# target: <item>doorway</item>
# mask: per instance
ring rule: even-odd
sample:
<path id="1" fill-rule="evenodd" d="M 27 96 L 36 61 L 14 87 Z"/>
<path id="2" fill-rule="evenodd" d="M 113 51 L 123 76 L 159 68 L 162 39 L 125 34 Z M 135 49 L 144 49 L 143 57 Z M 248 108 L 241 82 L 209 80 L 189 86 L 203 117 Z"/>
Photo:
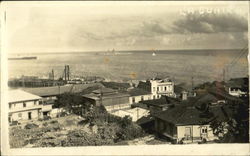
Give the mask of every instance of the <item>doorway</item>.
<path id="1" fill-rule="evenodd" d="M 32 118 L 32 112 L 28 112 L 28 119 L 31 120 Z"/>

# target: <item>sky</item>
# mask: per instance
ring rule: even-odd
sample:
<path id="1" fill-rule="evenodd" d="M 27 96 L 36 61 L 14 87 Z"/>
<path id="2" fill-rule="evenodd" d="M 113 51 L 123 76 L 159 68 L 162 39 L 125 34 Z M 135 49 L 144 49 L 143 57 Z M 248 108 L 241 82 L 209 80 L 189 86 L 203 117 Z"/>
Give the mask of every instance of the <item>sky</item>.
<path id="1" fill-rule="evenodd" d="M 131 2 L 58 2 L 6 2 L 4 6 L 6 13 L 6 27 L 5 31 L 6 47 L 9 53 L 73 52 L 96 51 L 105 51 L 114 49 L 118 51 L 123 50 L 153 50 L 184 49 L 228 49 L 243 48 L 248 42 L 248 2 L 216 2 L 212 1 L 208 2 L 197 1 L 183 2 Z"/>

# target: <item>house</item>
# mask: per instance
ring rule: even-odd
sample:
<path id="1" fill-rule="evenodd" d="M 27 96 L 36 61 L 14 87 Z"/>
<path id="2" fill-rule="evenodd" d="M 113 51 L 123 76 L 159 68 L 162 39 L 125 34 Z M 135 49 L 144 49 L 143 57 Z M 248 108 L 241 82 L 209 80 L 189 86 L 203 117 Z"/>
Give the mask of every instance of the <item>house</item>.
<path id="1" fill-rule="evenodd" d="M 130 95 L 129 99 L 129 103 L 131 104 L 138 103 L 141 101 L 149 100 L 153 99 L 153 97 L 151 93 L 151 92 L 138 88 L 134 88 L 129 90 L 128 89 L 128 94 Z"/>
<path id="2" fill-rule="evenodd" d="M 140 83 L 139 81 L 138 88 L 139 88 L 143 89 L 152 93 L 153 97 L 153 99 L 159 98 L 163 95 L 173 97 L 175 97 L 174 88 L 174 83 L 171 79 L 167 78 L 163 79 L 158 78 L 154 78 L 150 80 L 148 80 L 145 82 L 141 81 Z"/>
<path id="3" fill-rule="evenodd" d="M 158 136 L 165 137 L 173 141 L 174 142 L 181 143 L 192 143 L 201 141 L 205 139 L 207 141 L 211 141 L 217 139 L 217 138 L 213 133 L 212 129 L 210 127 L 210 123 L 215 117 L 221 121 L 226 120 L 226 116 L 224 114 L 221 110 L 221 107 L 213 107 L 211 108 L 211 112 L 213 112 L 213 115 L 209 114 L 204 116 L 204 112 L 202 112 L 194 107 L 184 107 L 180 105 L 162 112 L 155 114 L 154 113 L 155 121 L 155 130 Z"/>
<path id="4" fill-rule="evenodd" d="M 90 93 L 91 94 L 87 94 L 81 95 L 92 102 L 92 104 L 97 105 L 95 106 L 103 105 L 106 109 L 107 111 L 111 112 L 122 109 L 130 108 L 131 106 L 129 103 L 129 94 L 123 93 L 121 93 L 115 90 L 108 88 L 102 88 L 95 90 Z"/>
<path id="5" fill-rule="evenodd" d="M 149 111 L 146 109 L 141 108 L 137 107 L 138 108 L 127 109 L 119 110 L 111 113 L 114 115 L 121 117 L 129 116 L 131 117 L 133 122 L 135 122 L 142 118 L 143 117 L 145 117 L 149 115 Z"/>
<path id="6" fill-rule="evenodd" d="M 229 94 L 233 96 L 240 97 L 247 97 L 248 95 L 249 90 L 248 87 L 249 81 L 248 83 L 249 79 L 247 78 L 236 78 L 229 80 L 225 87 Z"/>
<path id="7" fill-rule="evenodd" d="M 104 86 L 100 83 L 93 83 L 89 84 L 76 84 L 72 85 L 58 86 L 48 87 L 30 88 L 23 88 L 23 90 L 32 94 L 42 97 L 44 102 L 50 104 L 54 104 L 57 99 L 57 96 L 61 94 L 69 92 L 74 93 L 79 93 L 86 89 L 90 87 L 102 87 Z"/>
<path id="8" fill-rule="evenodd" d="M 9 122 L 16 121 L 26 120 L 30 120 L 42 118 L 45 116 L 49 116 L 50 112 L 52 109 L 52 105 L 50 104 L 44 104 L 42 100 L 42 97 L 26 92 L 22 90 L 11 90 L 10 89 L 8 98 L 9 110 Z"/>
<path id="9" fill-rule="evenodd" d="M 144 101 L 139 102 L 142 104 L 147 106 L 146 107 L 149 109 L 151 114 L 157 113 L 163 111 L 164 111 L 171 107 L 175 104 L 179 103 L 179 100 L 177 99 L 166 96 L 162 96 L 160 99 L 156 99 Z"/>

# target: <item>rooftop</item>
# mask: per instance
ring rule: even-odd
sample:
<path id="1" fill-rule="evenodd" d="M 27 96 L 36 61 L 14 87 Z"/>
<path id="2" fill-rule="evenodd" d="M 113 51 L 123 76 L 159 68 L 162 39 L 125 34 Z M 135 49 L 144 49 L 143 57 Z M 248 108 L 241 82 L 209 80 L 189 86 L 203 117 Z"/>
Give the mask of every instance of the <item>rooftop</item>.
<path id="1" fill-rule="evenodd" d="M 203 116 L 202 118 L 202 112 L 197 109 L 193 107 L 189 107 L 177 106 L 173 108 L 172 108 L 154 115 L 156 117 L 165 121 L 172 123 L 176 125 L 199 125 L 206 124 L 213 120 L 215 118 L 216 118 L 222 121 L 226 119 L 226 115 L 222 111 L 223 108 L 221 107 L 212 107 L 211 106 L 210 111 L 214 114 L 209 116 Z"/>
<path id="2" fill-rule="evenodd" d="M 68 92 L 79 93 L 83 91 L 83 90 L 89 88 L 87 87 L 98 86 L 103 87 L 103 85 L 99 83 L 93 83 L 89 84 L 79 84 L 71 85 L 59 86 L 47 87 L 31 88 L 24 88 L 23 90 L 36 95 L 41 96 L 53 96 L 61 94 Z"/>
<path id="3" fill-rule="evenodd" d="M 138 88 L 134 88 L 129 90 L 128 89 L 128 94 L 130 94 L 132 96 L 146 95 L 151 94 L 151 92 Z"/>
<path id="4" fill-rule="evenodd" d="M 150 100 L 142 101 L 140 102 L 147 105 L 162 106 L 170 104 L 175 104 L 180 102 L 178 99 L 169 97 L 162 97 L 160 99 L 156 99 Z"/>
<path id="5" fill-rule="evenodd" d="M 30 93 L 26 92 L 22 90 L 9 90 L 8 93 L 8 102 L 10 103 L 23 101 L 36 100 L 41 99 L 41 97 Z"/>

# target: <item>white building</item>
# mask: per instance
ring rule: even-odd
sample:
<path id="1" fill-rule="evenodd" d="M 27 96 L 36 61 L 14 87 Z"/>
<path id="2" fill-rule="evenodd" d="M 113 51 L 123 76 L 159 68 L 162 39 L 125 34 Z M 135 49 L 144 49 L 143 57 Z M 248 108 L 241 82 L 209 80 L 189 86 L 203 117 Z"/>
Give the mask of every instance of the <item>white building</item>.
<path id="1" fill-rule="evenodd" d="M 9 122 L 16 121 L 26 120 L 30 120 L 42 118 L 45 116 L 49 115 L 50 111 L 52 110 L 52 106 L 51 104 L 47 105 L 43 105 L 42 97 L 36 95 L 20 90 L 11 90 L 10 89 L 8 98 L 9 110 Z"/>
<path id="2" fill-rule="evenodd" d="M 152 99 L 157 99 L 161 97 L 163 95 L 169 96 L 171 97 L 175 97 L 174 88 L 174 82 L 170 79 L 169 78 L 163 79 L 154 78 L 154 79 L 149 80 L 145 82 L 140 82 L 138 86 L 138 87 L 147 91 L 151 92 L 152 96 L 153 96 Z"/>
<path id="3" fill-rule="evenodd" d="M 114 115 L 121 117 L 129 116 L 131 117 L 133 122 L 135 122 L 139 119 L 143 117 L 145 117 L 149 115 L 149 110 L 141 108 L 140 108 L 136 107 L 138 108 L 129 109 L 119 110 L 111 113 Z"/>

